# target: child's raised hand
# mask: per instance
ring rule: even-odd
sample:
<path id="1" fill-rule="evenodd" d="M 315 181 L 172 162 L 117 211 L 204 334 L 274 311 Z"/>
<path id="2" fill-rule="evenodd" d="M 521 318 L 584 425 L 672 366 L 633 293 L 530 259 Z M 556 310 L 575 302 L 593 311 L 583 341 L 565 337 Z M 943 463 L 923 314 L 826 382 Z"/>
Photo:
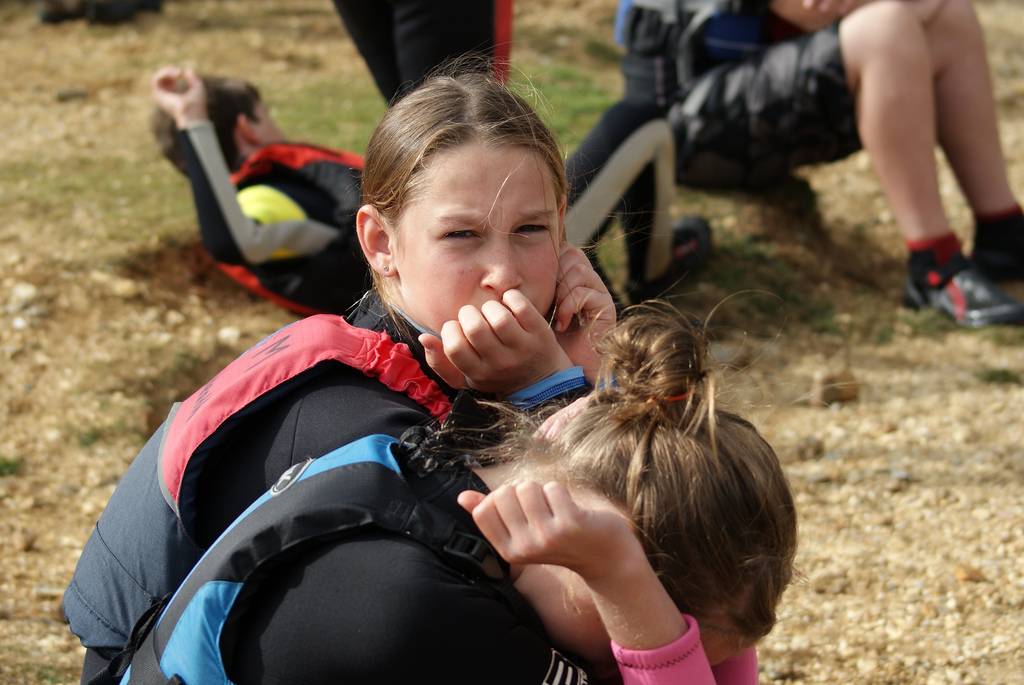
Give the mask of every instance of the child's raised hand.
<path id="1" fill-rule="evenodd" d="M 190 123 L 208 118 L 205 88 L 201 78 L 191 69 L 185 69 L 175 66 L 164 66 L 155 73 L 151 81 L 151 94 L 157 106 L 173 118 L 180 129 Z"/>
<path id="2" fill-rule="evenodd" d="M 568 423 L 569 423 L 589 405 L 592 395 L 588 394 L 563 407 L 556 412 L 545 419 L 534 435 L 552 442 Z"/>
<path id="3" fill-rule="evenodd" d="M 511 485 L 503 485 L 488 495 L 473 491 L 463 491 L 458 498 L 459 504 L 470 513 L 480 530 L 500 555 L 511 564 L 547 564 L 561 566 L 573 571 L 589 582 L 615 572 L 619 561 L 632 555 L 643 557 L 643 552 L 625 517 L 604 500 L 581 505 L 562 483 L 553 482 L 544 484 L 529 481 Z"/>
<path id="4" fill-rule="evenodd" d="M 571 367 L 572 363 L 545 319 L 519 290 L 507 290 L 500 301 L 490 300 L 479 308 L 469 305 L 460 308 L 457 319 L 444 322 L 439 336 L 424 334 L 419 336 L 428 364 L 450 386 L 456 388 L 466 387 L 503 396 L 524 388 L 558 371 Z"/>
<path id="5" fill-rule="evenodd" d="M 613 300 L 605 285 L 582 250 L 567 244 L 562 249 L 559 260 L 559 278 L 556 292 L 554 326 L 560 344 L 574 364 L 581 366 L 588 381 L 594 384 L 600 363 L 600 359 L 595 346 L 616 323 L 616 313 Z"/>

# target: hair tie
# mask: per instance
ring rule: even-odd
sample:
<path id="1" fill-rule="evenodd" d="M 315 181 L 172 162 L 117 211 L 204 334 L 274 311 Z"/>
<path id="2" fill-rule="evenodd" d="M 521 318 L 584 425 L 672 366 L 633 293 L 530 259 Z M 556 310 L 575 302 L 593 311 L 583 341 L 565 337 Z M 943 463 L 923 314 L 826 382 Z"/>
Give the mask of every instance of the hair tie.
<path id="1" fill-rule="evenodd" d="M 689 390 L 682 393 L 675 395 L 665 397 L 662 401 L 671 403 L 688 399 L 692 395 L 692 390 Z"/>
<path id="2" fill-rule="evenodd" d="M 692 393 L 692 389 L 679 394 L 662 397 L 650 397 L 646 399 L 646 402 L 650 404 L 671 403 L 688 399 Z"/>

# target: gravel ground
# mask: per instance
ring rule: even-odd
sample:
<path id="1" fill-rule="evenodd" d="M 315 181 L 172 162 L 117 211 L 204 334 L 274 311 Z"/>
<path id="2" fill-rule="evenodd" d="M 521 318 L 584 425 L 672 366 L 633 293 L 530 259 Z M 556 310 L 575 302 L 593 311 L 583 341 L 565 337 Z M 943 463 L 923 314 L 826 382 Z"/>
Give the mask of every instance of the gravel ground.
<path id="1" fill-rule="evenodd" d="M 187 394 L 234 355 L 289 319 L 270 305 L 252 300 L 220 277 L 198 251 L 185 188 L 156 159 L 145 133 L 146 75 L 160 63 L 187 58 L 253 76 L 268 92 L 285 91 L 301 78 L 366 83 L 367 77 L 325 0 L 227 2 L 170 0 L 164 13 L 126 27 L 38 26 L 25 0 L 0 5 L 0 42 L 6 73 L 0 105 L 0 206 L 6 219 L 0 232 L 0 683 L 75 683 L 82 650 L 61 623 L 57 604 L 85 539 L 121 473 L 172 400 Z M 698 202 L 721 234 L 774 237 L 796 287 L 835 301 L 836 324 L 824 331 L 799 317 L 739 326 L 716 349 L 737 371 L 730 374 L 731 402 L 754 416 L 784 460 L 800 507 L 800 578 L 786 596 L 778 628 L 762 645 L 762 683 L 1024 683 L 1024 383 L 1024 336 L 1020 330 L 959 331 L 931 317 L 901 312 L 896 301 L 902 248 L 865 158 L 858 156 L 804 175 L 815 194 L 815 220 L 831 237 L 824 252 L 793 231 L 792 215 L 753 198 L 680 195 L 680 209 Z M 1018 0 L 976 2 L 987 34 L 1013 187 L 1024 192 L 1024 10 Z M 590 0 L 554 4 L 525 0 L 517 4 L 517 35 L 526 45 L 515 53 L 537 61 L 593 52 L 592 42 L 604 40 L 613 3 Z M 845 371 L 858 383 L 858 400 L 823 407 L 810 405 L 816 378 Z M 951 216 L 966 238 L 969 218 L 948 171 L 942 185 Z M 702 302 L 724 295 L 712 278 L 683 286 L 682 300 Z M 595 66 L 613 80 L 613 67 Z M 269 24 L 285 39 L 271 40 Z"/>

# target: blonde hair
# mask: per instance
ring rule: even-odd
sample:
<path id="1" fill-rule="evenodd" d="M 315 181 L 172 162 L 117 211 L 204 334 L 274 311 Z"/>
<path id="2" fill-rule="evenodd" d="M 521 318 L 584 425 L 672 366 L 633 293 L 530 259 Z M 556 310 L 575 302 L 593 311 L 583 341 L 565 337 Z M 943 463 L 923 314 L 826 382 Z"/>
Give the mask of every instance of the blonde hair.
<path id="1" fill-rule="evenodd" d="M 367 147 L 362 180 L 362 203 L 372 205 L 393 229 L 404 211 L 425 185 L 424 176 L 434 155 L 474 141 L 492 148 L 510 146 L 526 149 L 536 154 L 547 169 L 556 199 L 565 197 L 567 190 L 564 161 L 553 135 L 527 102 L 488 74 L 474 72 L 434 76 L 393 105 L 386 113 L 372 135 Z M 375 287 L 383 297 L 384 291 L 380 277 L 371 269 Z"/>
<path id="2" fill-rule="evenodd" d="M 651 302 L 627 310 L 622 321 L 603 341 L 604 360 L 599 387 L 588 404 L 549 444 L 521 433 L 500 447 L 498 458 L 517 460 L 525 477 L 551 478 L 600 493 L 629 514 L 652 565 L 678 607 L 700 618 L 724 612 L 742 637 L 751 642 L 769 633 L 776 620 L 776 607 L 791 578 L 797 539 L 796 513 L 788 485 L 776 454 L 750 422 L 715 405 L 713 372 L 705 366 L 706 346 L 704 332 L 666 303 Z"/>

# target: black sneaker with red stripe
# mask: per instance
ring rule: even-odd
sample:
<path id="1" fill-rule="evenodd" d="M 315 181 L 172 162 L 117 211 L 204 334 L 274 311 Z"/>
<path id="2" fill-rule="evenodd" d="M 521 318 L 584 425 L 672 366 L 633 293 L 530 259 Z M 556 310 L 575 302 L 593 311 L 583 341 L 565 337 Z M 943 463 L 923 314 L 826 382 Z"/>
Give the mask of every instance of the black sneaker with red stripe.
<path id="1" fill-rule="evenodd" d="M 973 328 L 1003 324 L 1024 324 L 1024 304 L 1003 291 L 962 255 L 958 254 L 941 267 L 924 268 L 918 255 L 913 256 L 910 267 L 910 273 L 904 293 L 904 305 L 915 309 L 932 308 L 944 313 L 960 325 Z"/>
<path id="2" fill-rule="evenodd" d="M 711 227 L 707 220 L 698 215 L 684 215 L 673 224 L 672 260 L 665 274 L 653 281 L 635 282 L 628 284 L 626 289 L 630 300 L 634 304 L 647 299 L 662 297 L 685 277 L 699 270 L 708 262 L 712 249 L 712 240 Z"/>

